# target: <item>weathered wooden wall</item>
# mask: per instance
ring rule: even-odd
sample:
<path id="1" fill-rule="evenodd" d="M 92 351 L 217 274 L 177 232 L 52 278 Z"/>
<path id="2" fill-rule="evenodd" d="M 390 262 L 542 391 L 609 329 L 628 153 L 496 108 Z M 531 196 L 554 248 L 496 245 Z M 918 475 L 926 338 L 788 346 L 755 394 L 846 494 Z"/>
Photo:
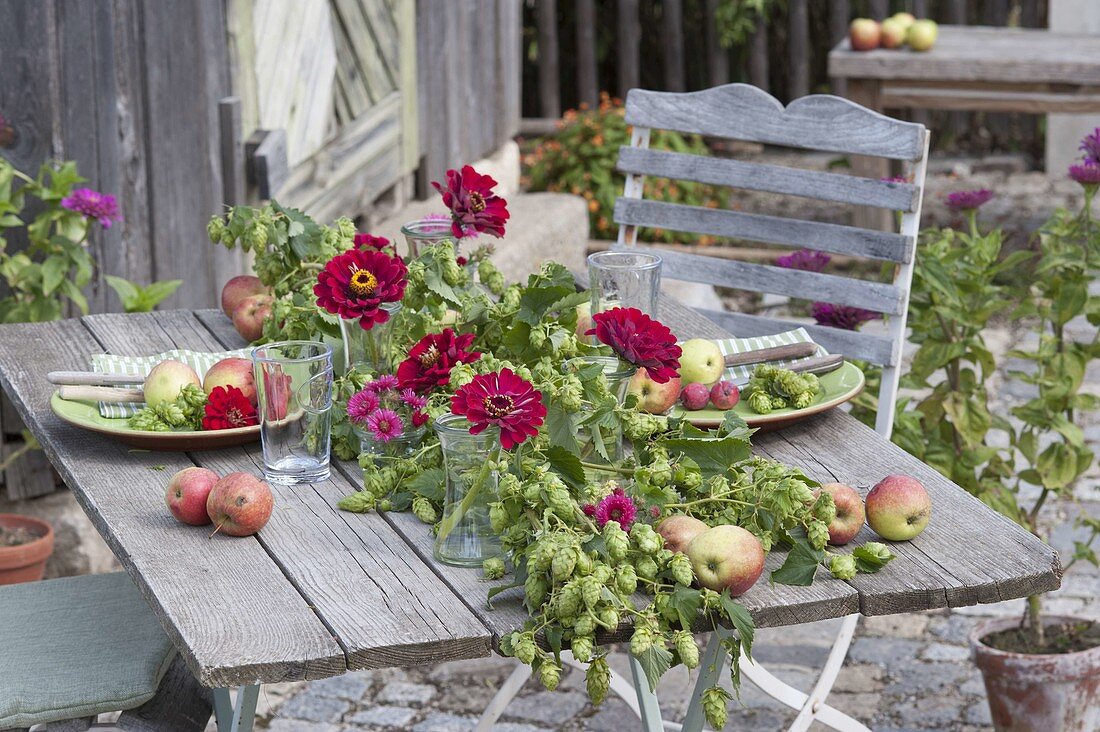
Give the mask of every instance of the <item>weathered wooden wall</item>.
<path id="1" fill-rule="evenodd" d="M 123 222 L 94 236 L 92 246 L 100 269 L 88 295 L 92 310 L 118 309 L 119 303 L 102 279 L 105 274 L 119 275 L 145 284 L 154 279 L 183 278 L 184 284 L 165 306 L 204 307 L 215 301 L 221 282 L 242 266 L 233 255 L 210 246 L 204 234 L 207 217 L 221 208 L 222 194 L 216 100 L 229 93 L 222 0 L 193 0 L 167 3 L 151 0 L 0 0 L 0 112 L 10 119 L 18 137 L 14 147 L 0 152 L 19 167 L 32 172 L 47 158 L 74 159 L 90 187 L 119 196 Z"/>

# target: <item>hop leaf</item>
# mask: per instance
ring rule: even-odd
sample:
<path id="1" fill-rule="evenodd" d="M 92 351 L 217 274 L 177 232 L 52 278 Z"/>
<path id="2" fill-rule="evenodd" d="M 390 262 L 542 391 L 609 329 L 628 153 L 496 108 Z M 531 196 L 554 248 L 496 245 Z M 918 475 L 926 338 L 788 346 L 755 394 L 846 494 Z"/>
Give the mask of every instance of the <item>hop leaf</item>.
<path id="1" fill-rule="evenodd" d="M 853 550 L 852 554 L 858 572 L 871 573 L 876 572 L 892 560 L 895 556 L 886 545 L 879 542 L 869 542 Z"/>
<path id="2" fill-rule="evenodd" d="M 732 697 L 724 688 L 715 685 L 703 692 L 702 703 L 705 716 L 709 724 L 716 730 L 722 730 L 727 722 L 728 709 L 727 705 Z"/>
<path id="3" fill-rule="evenodd" d="M 829 568 L 833 576 L 838 579 L 845 580 L 852 579 L 856 574 L 856 561 L 854 557 L 850 555 L 833 555 L 830 560 Z"/>
<path id="4" fill-rule="evenodd" d="M 591 660 L 586 673 L 586 688 L 593 704 L 600 705 L 606 698 L 610 683 L 610 669 L 605 657 L 599 657 Z"/>

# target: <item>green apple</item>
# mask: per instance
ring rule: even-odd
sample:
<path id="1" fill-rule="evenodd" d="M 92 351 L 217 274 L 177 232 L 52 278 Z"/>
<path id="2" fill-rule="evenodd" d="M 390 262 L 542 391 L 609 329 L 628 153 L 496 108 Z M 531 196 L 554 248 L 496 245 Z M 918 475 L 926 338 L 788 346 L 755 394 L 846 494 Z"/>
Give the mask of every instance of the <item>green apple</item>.
<path id="1" fill-rule="evenodd" d="M 704 339 L 691 339 L 681 344 L 682 353 L 680 359 L 680 367 L 679 372 L 681 381 L 684 385 L 692 383 L 712 384 L 720 379 L 725 370 L 724 357 L 716 342 Z"/>
<path id="2" fill-rule="evenodd" d="M 881 27 L 881 43 L 882 47 L 891 49 L 898 48 L 905 44 L 908 30 L 907 26 L 899 20 L 895 18 L 890 18 L 882 22 Z"/>
<path id="3" fill-rule="evenodd" d="M 929 51 L 934 45 L 938 36 L 938 26 L 933 20 L 922 19 L 914 22 L 909 28 L 907 38 L 909 46 L 915 51 Z"/>
<path id="4" fill-rule="evenodd" d="M 591 303 L 582 303 L 576 306 L 577 320 L 575 331 L 577 338 L 584 342 L 588 342 L 591 337 L 585 335 L 586 331 L 593 327 L 593 322 L 591 312 Z"/>
<path id="5" fill-rule="evenodd" d="M 663 383 L 659 383 L 650 378 L 647 371 L 640 369 L 633 375 L 628 383 L 627 389 L 628 393 L 638 395 L 638 410 L 652 414 L 662 414 L 666 412 L 677 402 L 680 392 L 681 381 L 679 377 L 674 377 Z"/>
<path id="6" fill-rule="evenodd" d="M 892 21 L 898 23 L 903 26 L 903 28 L 907 29 L 917 20 L 913 14 L 906 12 L 898 12 L 888 18 L 883 22 Z"/>
<path id="7" fill-rule="evenodd" d="M 872 488 L 865 501 L 867 522 L 873 530 L 883 538 L 892 541 L 910 540 L 922 532 L 929 522 L 932 509 L 931 499 L 922 484 L 917 479 L 903 475 L 889 475 Z"/>
<path id="8" fill-rule="evenodd" d="M 684 552 L 692 562 L 693 570 L 700 585 L 716 592 L 721 592 L 728 589 L 732 597 L 743 594 L 757 581 L 763 572 L 765 561 L 765 552 L 758 538 L 743 528 L 731 525 L 722 525 L 704 531 L 691 540 Z"/>
<path id="9" fill-rule="evenodd" d="M 145 401 L 148 406 L 155 406 L 162 403 L 174 401 L 183 387 L 190 384 L 201 388 L 202 384 L 196 372 L 189 366 L 179 361 L 173 360 L 165 360 L 153 367 L 144 382 L 143 389 Z"/>

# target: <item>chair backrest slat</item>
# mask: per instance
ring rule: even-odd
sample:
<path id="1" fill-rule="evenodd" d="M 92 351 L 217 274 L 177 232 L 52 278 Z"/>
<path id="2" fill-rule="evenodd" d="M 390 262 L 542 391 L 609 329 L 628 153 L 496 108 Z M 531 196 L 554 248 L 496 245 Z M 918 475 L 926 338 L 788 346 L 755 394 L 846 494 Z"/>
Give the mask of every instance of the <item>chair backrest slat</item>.
<path id="1" fill-rule="evenodd" d="M 894 233 L 877 231 L 841 225 L 648 200 L 622 197 L 616 201 L 614 220 L 621 224 L 711 235 L 764 243 L 782 244 L 834 253 L 905 263 L 911 261 L 914 249 L 913 238 Z"/>
<path id="2" fill-rule="evenodd" d="M 864 360 L 890 367 L 897 363 L 900 355 L 894 341 L 886 336 L 808 324 L 803 326 L 812 339 L 831 353 L 842 353 L 850 358 Z M 728 331 L 736 334 L 740 337 L 752 337 L 770 335 L 790 330 L 792 326 L 790 322 L 763 316 L 727 311 L 718 311 L 700 308 L 699 312 Z"/>
<path id="3" fill-rule="evenodd" d="M 671 251 L 661 250 L 662 266 L 662 277 L 751 291 L 768 293 L 863 308 L 877 313 L 900 314 L 905 309 L 906 294 L 904 290 L 894 285 L 772 266 Z"/>
<path id="4" fill-rule="evenodd" d="M 618 169 L 623 173 L 655 176 L 750 190 L 792 195 L 818 200 L 877 207 L 900 211 L 914 211 L 919 195 L 918 187 L 907 183 L 880 181 L 848 175 L 666 151 L 623 146 L 619 152 Z"/>
<path id="5" fill-rule="evenodd" d="M 696 92 L 672 93 L 633 89 L 627 95 L 625 119 L 628 124 L 651 129 L 662 129 L 807 149 L 915 161 L 922 157 L 925 128 L 921 125 L 890 118 L 842 98 L 828 95 L 814 95 L 795 100 L 786 107 L 766 92 L 746 84 L 729 84 Z"/>

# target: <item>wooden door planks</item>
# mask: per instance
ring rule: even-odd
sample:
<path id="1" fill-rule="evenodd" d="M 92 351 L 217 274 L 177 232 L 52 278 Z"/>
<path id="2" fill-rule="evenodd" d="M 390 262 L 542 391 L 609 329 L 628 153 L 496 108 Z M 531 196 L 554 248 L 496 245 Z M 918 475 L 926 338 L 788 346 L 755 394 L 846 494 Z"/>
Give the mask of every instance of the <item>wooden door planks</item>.
<path id="1" fill-rule="evenodd" d="M 296 589 L 303 595 L 346 652 L 348 669 L 401 666 L 483 656 L 490 652 L 489 632 L 475 616 L 466 610 L 422 562 L 407 552 L 397 550 L 405 545 L 380 516 L 370 514 L 362 517 L 337 510 L 336 502 L 356 489 L 336 472 L 328 482 L 293 487 L 272 485 L 277 507 L 267 527 L 257 538 Z M 155 352 L 166 346 L 210 351 L 226 347 L 190 311 L 170 311 L 134 316 L 91 316 L 88 323 L 104 345 L 117 352 L 147 342 Z M 223 475 L 237 470 L 257 474 L 263 470 L 259 446 L 252 447 L 192 454 L 196 463 Z"/>
<path id="2" fill-rule="evenodd" d="M 164 483 L 173 472 L 195 464 L 183 454 L 135 451 L 65 424 L 51 414 L 49 400 L 53 388 L 44 380 L 44 372 L 56 369 L 87 369 L 89 355 L 104 351 L 79 320 L 41 324 L 8 325 L 0 327 L 0 381 L 101 535 L 130 574 L 197 678 L 206 686 L 223 687 L 250 683 L 311 679 L 344 672 L 345 656 L 319 619 L 255 540 L 211 541 L 203 529 L 182 530 L 164 507 Z"/>

